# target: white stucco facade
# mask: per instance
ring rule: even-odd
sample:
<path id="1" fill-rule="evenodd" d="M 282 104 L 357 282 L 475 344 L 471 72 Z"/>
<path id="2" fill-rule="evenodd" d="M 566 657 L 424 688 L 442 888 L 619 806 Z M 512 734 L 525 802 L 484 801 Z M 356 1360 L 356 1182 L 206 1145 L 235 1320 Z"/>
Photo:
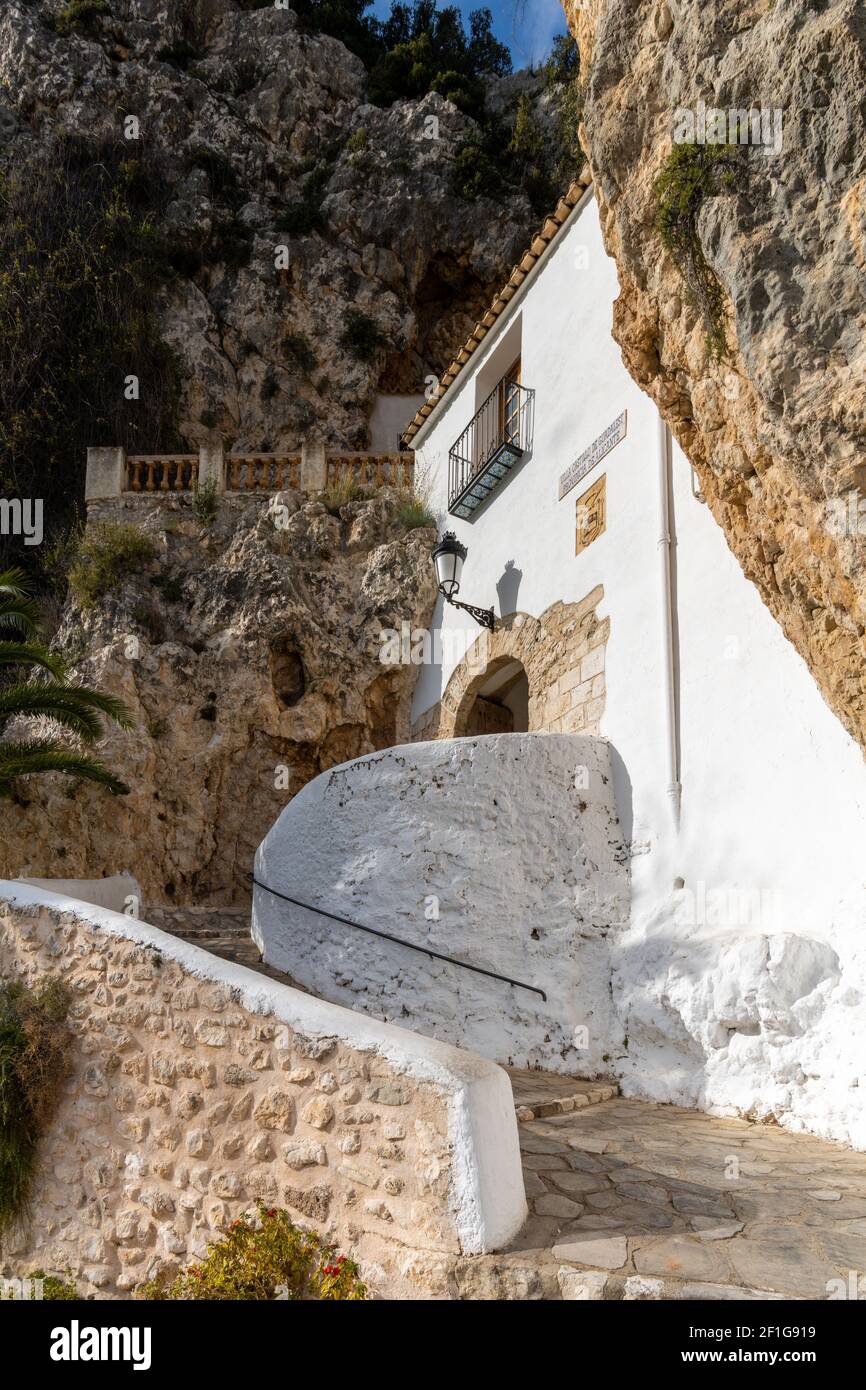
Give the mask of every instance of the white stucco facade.
<path id="1" fill-rule="evenodd" d="M 665 595 L 659 549 L 663 530 L 658 412 L 626 373 L 611 334 L 612 303 L 618 293 L 615 266 L 604 254 L 595 204 L 588 195 L 415 439 L 417 466 L 432 484 L 441 520 L 468 548 L 460 598 L 503 614 L 516 610 L 539 616 L 555 601 L 576 602 L 600 583 L 605 591 L 598 613 L 611 619 L 601 731 L 611 745 L 620 821 L 631 848 L 631 909 L 612 944 L 610 961 L 617 1036 L 605 1040 L 627 1092 L 705 1106 L 763 1113 L 866 1147 L 866 1058 L 860 1043 L 866 1023 L 866 771 L 861 752 L 825 704 L 805 666 L 743 575 L 706 506 L 694 495 L 690 466 L 676 445 L 671 453 L 670 516 L 678 776 L 681 784 L 681 817 L 675 816 L 666 697 Z M 518 348 L 523 384 L 536 390 L 533 450 L 468 522 L 447 514 L 448 452 L 471 419 L 481 396 Z M 417 718 L 438 702 L 460 657 L 479 631 L 465 614 L 440 603 L 441 657 L 419 671 L 413 714 Z M 625 409 L 627 435 L 560 501 L 559 476 Z M 575 502 L 603 474 L 606 480 L 606 531 L 575 555 Z"/>

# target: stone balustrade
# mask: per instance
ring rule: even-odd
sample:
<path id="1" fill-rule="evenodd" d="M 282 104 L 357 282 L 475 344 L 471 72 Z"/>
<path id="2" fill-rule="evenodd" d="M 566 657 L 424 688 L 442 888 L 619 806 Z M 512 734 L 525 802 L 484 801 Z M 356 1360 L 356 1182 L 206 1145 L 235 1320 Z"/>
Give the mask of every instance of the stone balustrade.
<path id="1" fill-rule="evenodd" d="M 128 456 L 126 460 L 126 491 L 147 493 L 191 491 L 197 479 L 199 462 L 198 455 L 143 455 L 139 456 Z"/>
<path id="2" fill-rule="evenodd" d="M 225 479 L 226 491 L 280 491 L 291 488 L 301 489 L 302 455 L 282 455 L 272 454 L 238 455 L 232 454 L 225 459 Z"/>
<path id="3" fill-rule="evenodd" d="M 202 446 L 197 454 L 127 455 L 122 448 L 88 448 L 85 496 L 87 502 L 122 496 L 188 495 L 198 486 L 212 484 L 219 493 L 270 493 L 291 489 L 313 494 L 330 487 L 339 487 L 351 478 L 362 487 L 411 487 L 413 482 L 413 453 L 327 452 L 323 444 L 313 440 L 295 453 L 250 452 L 225 454 L 222 444 Z"/>
<path id="4" fill-rule="evenodd" d="M 374 454 L 370 453 L 330 454 L 326 456 L 326 478 L 328 486 L 338 486 L 351 477 L 360 485 L 366 487 L 391 486 L 408 488 L 412 486 L 414 456 L 410 451 L 396 454 Z"/>

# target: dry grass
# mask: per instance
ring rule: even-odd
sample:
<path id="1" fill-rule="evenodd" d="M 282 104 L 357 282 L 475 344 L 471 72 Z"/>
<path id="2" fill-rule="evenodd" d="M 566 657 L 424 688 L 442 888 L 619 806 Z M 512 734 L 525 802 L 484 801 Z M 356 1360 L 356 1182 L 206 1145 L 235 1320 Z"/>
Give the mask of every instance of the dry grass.
<path id="1" fill-rule="evenodd" d="M 66 1021 L 69 1004 L 69 993 L 61 981 L 51 981 L 35 992 L 17 980 L 0 981 L 0 1232 L 26 1218 L 32 1193 L 39 1140 L 57 1107 L 71 1064 L 72 1034 Z"/>

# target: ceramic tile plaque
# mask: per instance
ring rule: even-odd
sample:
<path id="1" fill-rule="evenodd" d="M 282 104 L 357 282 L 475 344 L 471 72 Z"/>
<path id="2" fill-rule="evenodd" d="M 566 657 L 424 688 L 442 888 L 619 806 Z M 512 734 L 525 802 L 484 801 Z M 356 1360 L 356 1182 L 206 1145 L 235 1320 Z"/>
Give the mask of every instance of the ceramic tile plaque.
<path id="1" fill-rule="evenodd" d="M 606 475 L 602 475 L 592 486 L 576 500 L 576 555 L 578 555 L 606 530 Z"/>
<path id="2" fill-rule="evenodd" d="M 627 435 L 627 411 L 624 410 L 608 428 L 578 457 L 559 478 L 559 500 L 563 499 L 579 481 L 583 478 Z"/>

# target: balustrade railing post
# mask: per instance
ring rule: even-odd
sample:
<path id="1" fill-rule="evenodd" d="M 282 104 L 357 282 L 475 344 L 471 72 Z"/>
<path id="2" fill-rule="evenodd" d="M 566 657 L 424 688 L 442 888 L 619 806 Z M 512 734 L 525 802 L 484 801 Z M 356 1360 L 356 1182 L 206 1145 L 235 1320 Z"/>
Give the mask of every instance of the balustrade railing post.
<path id="1" fill-rule="evenodd" d="M 198 472 L 197 479 L 199 487 L 212 482 L 217 492 L 223 492 L 225 488 L 225 470 L 224 445 L 221 441 L 214 444 L 200 445 L 199 450 Z"/>
<path id="2" fill-rule="evenodd" d="M 85 502 L 119 496 L 125 490 L 126 476 L 126 454 L 123 448 L 88 447 L 87 458 L 85 488 Z"/>
<path id="3" fill-rule="evenodd" d="M 301 454 L 301 490 L 307 493 L 315 493 L 323 491 L 327 484 L 327 463 L 325 445 L 319 441 L 311 441 L 302 443 Z"/>

